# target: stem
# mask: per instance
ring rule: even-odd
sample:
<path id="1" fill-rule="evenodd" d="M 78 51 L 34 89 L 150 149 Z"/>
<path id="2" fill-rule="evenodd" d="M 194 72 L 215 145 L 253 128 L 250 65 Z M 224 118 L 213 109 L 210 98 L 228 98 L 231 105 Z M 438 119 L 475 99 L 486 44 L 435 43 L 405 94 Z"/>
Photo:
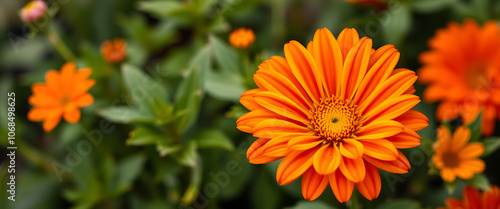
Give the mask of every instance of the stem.
<path id="1" fill-rule="evenodd" d="M 361 204 L 358 199 L 359 199 L 358 196 L 359 198 L 359 193 L 355 192 L 353 192 L 350 202 L 351 203 L 349 208 L 352 209 L 360 209 L 362 208 Z"/>
<path id="2" fill-rule="evenodd" d="M 201 159 L 200 159 L 198 155 L 196 157 L 196 165 L 192 167 L 191 171 L 191 175 L 190 182 L 181 200 L 181 203 L 187 205 L 192 203 L 199 193 L 202 175 Z"/>
<path id="3" fill-rule="evenodd" d="M 57 32 L 56 27 L 54 24 L 49 24 L 49 26 L 46 31 L 49 41 L 54 45 L 56 49 L 67 62 L 72 62 L 76 60 L 75 56 L 74 55 L 63 41 L 60 36 Z"/>

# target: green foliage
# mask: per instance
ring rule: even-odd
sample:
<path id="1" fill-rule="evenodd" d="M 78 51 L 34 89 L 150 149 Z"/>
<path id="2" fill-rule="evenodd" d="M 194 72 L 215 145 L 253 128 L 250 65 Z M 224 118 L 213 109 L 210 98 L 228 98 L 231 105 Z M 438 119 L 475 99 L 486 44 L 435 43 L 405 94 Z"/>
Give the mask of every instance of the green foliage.
<path id="1" fill-rule="evenodd" d="M 422 208 L 421 204 L 416 201 L 411 200 L 407 200 L 401 199 L 403 200 L 395 200 L 389 201 L 385 203 L 378 206 L 377 209 L 398 209 L 402 208 L 407 209 L 420 209 Z"/>

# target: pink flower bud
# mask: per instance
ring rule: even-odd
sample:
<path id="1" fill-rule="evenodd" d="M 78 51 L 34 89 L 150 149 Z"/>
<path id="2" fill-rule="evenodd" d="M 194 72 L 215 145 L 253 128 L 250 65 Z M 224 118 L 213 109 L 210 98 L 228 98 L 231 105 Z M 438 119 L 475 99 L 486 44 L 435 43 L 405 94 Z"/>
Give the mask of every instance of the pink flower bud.
<path id="1" fill-rule="evenodd" d="M 44 13 L 47 9 L 47 7 L 44 1 L 40 0 L 33 0 L 24 6 L 21 11 L 21 19 L 25 22 L 32 22 L 38 20 L 42 17 Z"/>

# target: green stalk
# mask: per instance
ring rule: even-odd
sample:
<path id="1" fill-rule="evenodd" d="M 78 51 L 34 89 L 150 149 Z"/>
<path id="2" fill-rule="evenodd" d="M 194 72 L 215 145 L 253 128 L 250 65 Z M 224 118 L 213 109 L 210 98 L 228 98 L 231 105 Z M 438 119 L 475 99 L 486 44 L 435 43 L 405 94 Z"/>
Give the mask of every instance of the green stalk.
<path id="1" fill-rule="evenodd" d="M 56 29 L 55 25 L 49 22 L 49 26 L 46 30 L 47 35 L 50 42 L 54 45 L 56 49 L 67 62 L 74 62 L 76 59 L 74 55 L 67 46 L 61 38 Z"/>

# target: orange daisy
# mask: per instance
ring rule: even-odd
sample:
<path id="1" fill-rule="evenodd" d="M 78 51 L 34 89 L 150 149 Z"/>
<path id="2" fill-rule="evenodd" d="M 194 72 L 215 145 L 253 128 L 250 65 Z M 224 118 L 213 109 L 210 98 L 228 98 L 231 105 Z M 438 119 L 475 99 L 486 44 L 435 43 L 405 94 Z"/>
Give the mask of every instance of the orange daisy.
<path id="1" fill-rule="evenodd" d="M 428 120 L 425 115 L 412 109 L 420 100 L 418 96 L 413 95 L 414 90 L 413 85 L 417 78 L 413 71 L 406 69 L 393 69 L 399 60 L 399 52 L 390 44 L 376 50 L 372 50 L 372 40 L 366 37 L 360 39 L 355 29 L 344 29 L 337 40 L 327 28 L 316 30 L 314 38 L 306 48 L 296 41 L 292 41 L 284 46 L 285 57 L 274 56 L 262 63 L 254 76 L 254 80 L 259 88 L 250 90 L 242 94 L 240 102 L 251 111 L 238 119 L 237 128 L 259 138 L 248 148 L 247 155 L 250 162 L 256 164 L 268 163 L 283 158 L 278 168 L 276 177 L 279 184 L 286 185 L 302 176 L 302 192 L 305 199 L 313 200 L 319 197 L 329 184 L 339 202 L 349 201 L 354 185 L 365 198 L 372 200 L 378 196 L 382 187 L 378 168 L 393 173 L 405 173 L 411 168 L 407 158 L 398 150 L 418 146 L 421 139 L 415 131 L 420 130 L 428 125 Z"/>
<path id="2" fill-rule="evenodd" d="M 36 83 L 32 85 L 32 90 L 33 94 L 29 98 L 29 103 L 34 106 L 28 113 L 28 120 L 38 122 L 43 121 L 43 128 L 46 132 L 50 132 L 60 121 L 62 116 L 67 121 L 71 123 L 75 123 L 79 121 L 81 114 L 79 108 L 93 104 L 93 96 L 86 92 L 95 84 L 94 80 L 88 78 L 92 71 L 88 68 L 81 69 L 77 71 L 74 64 L 70 62 L 63 65 L 60 72 L 53 70 L 48 71 L 45 76 L 46 83 Z"/>
<path id="3" fill-rule="evenodd" d="M 446 207 L 441 207 L 437 209 L 500 209 L 500 189 L 496 186 L 490 184 L 491 191 L 484 191 L 480 194 L 478 190 L 470 186 L 466 186 L 463 191 L 463 201 L 455 198 L 449 198 L 445 200 Z"/>
<path id="4" fill-rule="evenodd" d="M 105 41 L 101 46 L 101 51 L 102 55 L 107 62 L 112 63 L 118 63 L 125 59 L 126 55 L 126 43 L 124 39 L 119 38 L 115 38 L 113 41 L 109 40 Z"/>
<path id="5" fill-rule="evenodd" d="M 457 176 L 463 180 L 471 179 L 475 174 L 484 172 L 485 167 L 485 162 L 477 158 L 484 153 L 484 148 L 481 142 L 474 142 L 468 143 L 470 136 L 470 132 L 469 128 L 462 126 L 458 127 L 452 137 L 449 128 L 442 126 L 440 126 L 437 131 L 437 141 L 434 145 L 435 152 L 432 159 L 434 164 L 440 171 L 441 176 L 444 181 L 451 182 L 455 181 Z"/>
<path id="6" fill-rule="evenodd" d="M 245 28 L 241 28 L 234 30 L 229 36 L 229 43 L 235 47 L 241 48 L 245 48 L 252 44 L 254 42 L 255 38 L 254 32 L 250 29 Z"/>
<path id="7" fill-rule="evenodd" d="M 422 53 L 420 57 L 423 67 L 418 71 L 421 82 L 429 84 L 422 97 L 428 102 L 441 101 L 436 112 L 437 119 L 441 121 L 454 119 L 460 116 L 464 123 L 469 123 L 475 119 L 480 111 L 483 110 L 482 119 L 482 134 L 491 135 L 494 130 L 495 121 L 496 117 L 500 117 L 500 49 L 500 31 L 496 22 L 492 21 L 488 22 L 482 27 L 472 20 L 467 20 L 461 25 L 454 23 L 449 23 L 447 27 L 437 31 L 435 37 L 429 41 L 430 51 Z"/>

